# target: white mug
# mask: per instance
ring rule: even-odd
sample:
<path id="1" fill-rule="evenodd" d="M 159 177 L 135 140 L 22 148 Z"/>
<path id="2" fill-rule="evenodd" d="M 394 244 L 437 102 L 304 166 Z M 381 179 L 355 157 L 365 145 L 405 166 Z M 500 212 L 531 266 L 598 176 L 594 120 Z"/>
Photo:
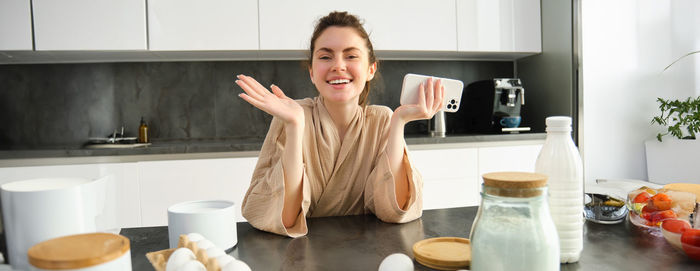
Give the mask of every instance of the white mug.
<path id="1" fill-rule="evenodd" d="M 205 200 L 201 201 L 194 201 L 184 202 L 173 205 L 168 208 L 168 228 L 170 248 L 176 248 L 178 244 L 180 234 L 198 233 L 218 247 L 224 250 L 228 250 L 237 244 L 237 237 L 234 203 L 229 201 L 219 200 Z"/>

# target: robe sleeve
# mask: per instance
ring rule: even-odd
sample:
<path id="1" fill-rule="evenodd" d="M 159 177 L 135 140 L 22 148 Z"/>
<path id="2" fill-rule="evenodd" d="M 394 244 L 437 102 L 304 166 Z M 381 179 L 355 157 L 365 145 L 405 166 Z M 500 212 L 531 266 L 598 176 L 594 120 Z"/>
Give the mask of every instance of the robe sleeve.
<path id="1" fill-rule="evenodd" d="M 411 164 L 405 142 L 404 141 L 403 161 L 408 181 L 410 198 L 408 199 L 406 211 L 401 209 L 396 200 L 395 182 L 390 167 L 388 156 L 385 151 L 386 141 L 386 136 L 383 136 L 383 143 L 379 148 L 383 150 L 378 154 L 377 161 L 368 178 L 365 188 L 365 207 L 377 216 L 381 221 L 392 223 L 405 223 L 416 219 L 422 216 L 422 191 L 423 185 L 422 176 Z M 388 134 L 388 120 L 385 125 Z"/>
<path id="2" fill-rule="evenodd" d="M 283 225 L 282 216 L 285 189 L 284 178 L 284 171 L 281 158 L 284 150 L 285 138 L 283 121 L 273 118 L 270 128 L 264 142 L 248 189 L 242 203 L 242 214 L 253 227 L 265 231 L 294 238 L 306 235 L 308 231 L 306 219 L 310 201 L 310 191 L 307 182 L 308 178 L 304 167 L 302 178 L 302 207 L 294 225 L 288 229 Z"/>

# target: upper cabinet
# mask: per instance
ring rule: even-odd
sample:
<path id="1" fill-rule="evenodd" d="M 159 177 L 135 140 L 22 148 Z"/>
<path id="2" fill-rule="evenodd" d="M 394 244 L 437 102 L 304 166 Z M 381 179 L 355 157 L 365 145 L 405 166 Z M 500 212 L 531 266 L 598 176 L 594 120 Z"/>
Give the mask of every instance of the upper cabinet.
<path id="1" fill-rule="evenodd" d="M 258 50 L 258 0 L 201 0 L 197 1 L 187 0 L 148 0 L 148 30 L 149 49 L 155 51 L 241 50 Z"/>
<path id="2" fill-rule="evenodd" d="M 457 60 L 472 59 L 511 60 L 541 52 L 540 0 L 442 0 L 438 1 L 410 0 L 401 1 L 375 0 L 342 1 L 338 0 L 305 0 L 289 1 L 267 0 L 1 0 L 0 5 L 0 64 L 14 63 L 111 62 L 130 61 L 217 60 L 304 59 L 316 21 L 332 11 L 347 11 L 360 17 L 381 60 L 408 60 L 431 59 Z"/>
<path id="3" fill-rule="evenodd" d="M 541 31 L 540 0 L 457 0 L 457 24 L 458 50 L 472 52 L 513 52 L 536 53 L 541 52 Z"/>
<path id="4" fill-rule="evenodd" d="M 146 29 L 146 14 L 145 0 L 63 0 L 59 1 L 51 0 L 33 0 L 33 14 L 36 50 L 58 51 L 83 50 L 147 50 Z"/>
<path id="5" fill-rule="evenodd" d="M 0 2 L 0 50 L 33 50 L 32 40 L 31 11 L 30 2 L 27 0 L 4 0 Z"/>
<path id="6" fill-rule="evenodd" d="M 346 11 L 357 16 L 365 22 L 364 26 L 370 36 L 375 50 L 406 51 L 456 51 L 457 47 L 456 36 L 456 26 L 455 1 L 425 1 L 421 0 L 391 1 L 364 0 L 352 1 L 340 1 L 336 0 L 326 1 L 311 0 L 291 1 L 259 0 L 260 32 L 260 50 L 308 50 L 310 40 L 316 20 L 335 10 Z"/>

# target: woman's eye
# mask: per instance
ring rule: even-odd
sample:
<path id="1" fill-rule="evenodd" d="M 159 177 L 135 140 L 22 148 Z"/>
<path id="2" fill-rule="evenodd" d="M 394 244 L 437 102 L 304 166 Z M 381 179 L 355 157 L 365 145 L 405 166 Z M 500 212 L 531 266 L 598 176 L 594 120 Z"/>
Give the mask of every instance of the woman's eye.
<path id="1" fill-rule="evenodd" d="M 359 57 L 355 55 L 354 55 L 349 55 L 348 58 L 351 59 L 355 59 Z"/>
<path id="2" fill-rule="evenodd" d="M 319 59 L 324 60 L 328 60 L 331 58 L 328 56 L 320 56 Z"/>

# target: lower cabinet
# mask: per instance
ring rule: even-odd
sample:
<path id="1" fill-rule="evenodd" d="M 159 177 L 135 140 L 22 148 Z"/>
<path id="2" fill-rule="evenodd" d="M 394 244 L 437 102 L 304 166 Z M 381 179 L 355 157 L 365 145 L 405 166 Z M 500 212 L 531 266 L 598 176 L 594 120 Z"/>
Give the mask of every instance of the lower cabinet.
<path id="1" fill-rule="evenodd" d="M 142 226 L 158 226 L 167 225 L 167 210 L 169 206 L 180 202 L 198 200 L 226 200 L 234 202 L 236 211 L 236 221 L 245 221 L 241 214 L 240 205 L 248 188 L 257 159 L 257 157 L 247 158 L 201 159 L 193 160 L 151 161 L 137 163 L 138 179 L 140 192 L 138 197 L 141 207 Z"/>
<path id="2" fill-rule="evenodd" d="M 236 204 L 236 221 L 245 221 L 240 212 L 240 205 L 247 190 L 257 161 L 257 157 L 201 159 L 153 161 L 46 166 L 12 167 L 0 168 L 0 184 L 27 179 L 50 177 L 77 177 L 95 179 L 109 175 L 113 176 L 113 181 L 109 183 L 105 209 L 109 214 L 105 220 L 107 224 L 116 228 L 167 225 L 167 208 L 176 203 L 195 200 L 229 200 Z M 424 209 L 436 209 L 479 205 L 480 199 L 481 174 L 497 171 L 534 171 L 534 165 L 542 144 L 512 146 L 478 147 L 420 150 L 410 150 L 410 156 L 414 165 L 423 177 L 424 185 L 423 189 Z"/>
<path id="3" fill-rule="evenodd" d="M 423 205 L 424 209 L 434 209 L 478 205 L 479 199 L 479 193 L 477 176 L 478 152 L 476 148 L 464 148 L 462 149 L 452 149 L 420 150 L 410 151 L 412 162 L 423 178 Z"/>
<path id="4" fill-rule="evenodd" d="M 237 205 L 236 221 L 245 221 L 240 214 L 240 204 L 247 190 L 257 158 L 242 158 L 204 159 L 136 162 L 68 165 L 17 167 L 0 168 L 0 184 L 36 178 L 81 178 L 96 179 L 109 175 L 113 177 L 107 186 L 107 195 L 105 209 L 105 222 L 111 228 L 117 228 L 167 225 L 167 208 L 175 203 L 194 200 L 230 200 Z"/>
<path id="5" fill-rule="evenodd" d="M 542 146 L 542 144 L 535 144 L 531 145 L 506 146 L 488 147 L 480 147 L 478 156 L 479 164 L 478 168 L 479 184 L 483 183 L 481 176 L 486 173 L 500 171 L 517 171 L 534 172 L 536 160 Z"/>
<path id="6" fill-rule="evenodd" d="M 424 209 L 433 209 L 472 206 L 480 205 L 480 192 L 483 181 L 481 176 L 486 173 L 500 171 L 519 171 L 534 172 L 534 166 L 543 142 L 524 145 L 513 145 L 489 147 L 472 147 L 410 151 L 412 161 L 421 174 L 424 182 L 423 193 Z"/>
<path id="7" fill-rule="evenodd" d="M 100 225 L 107 229 L 129 227 L 137 227 L 141 225 L 140 205 L 138 198 L 139 185 L 136 168 L 136 163 L 102 163 L 100 164 L 87 164 L 42 166 L 12 167 L 0 168 L 0 184 L 2 184 L 18 181 L 39 178 L 75 178 L 98 179 L 102 177 L 111 175 L 113 178 L 107 183 L 105 203 L 103 216 L 100 221 L 106 225 Z"/>

